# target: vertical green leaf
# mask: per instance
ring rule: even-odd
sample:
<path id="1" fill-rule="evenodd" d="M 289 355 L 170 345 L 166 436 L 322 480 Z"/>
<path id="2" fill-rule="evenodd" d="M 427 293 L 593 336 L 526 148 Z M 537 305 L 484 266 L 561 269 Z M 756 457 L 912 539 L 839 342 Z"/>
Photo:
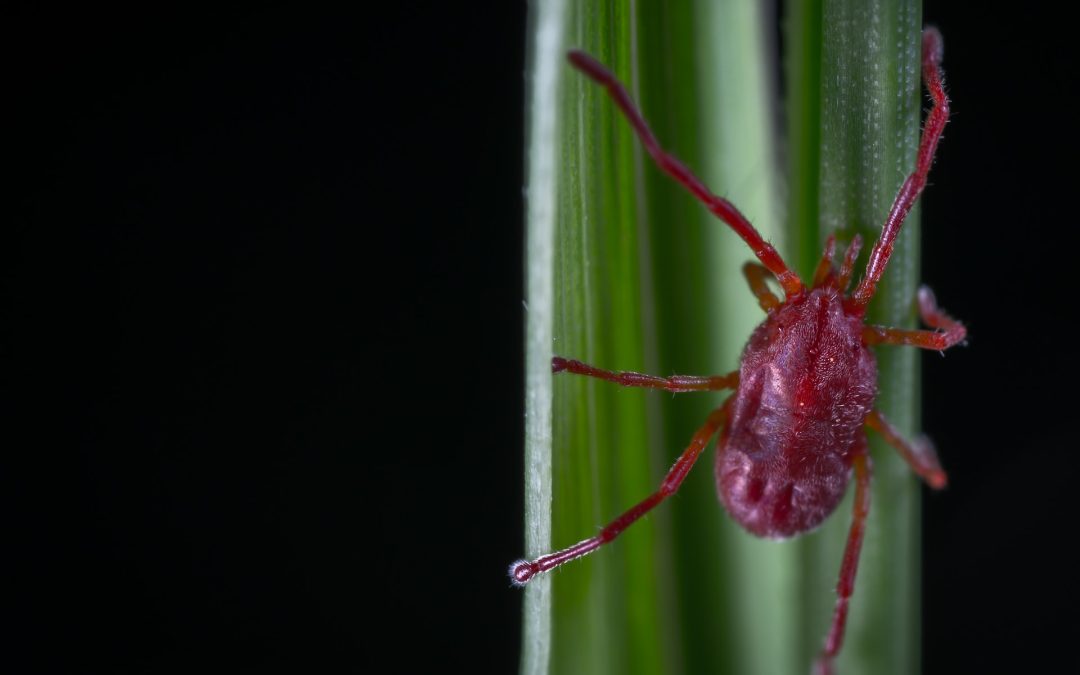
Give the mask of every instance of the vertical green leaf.
<path id="1" fill-rule="evenodd" d="M 526 309 L 525 534 L 525 553 L 531 559 L 551 549 L 552 459 L 551 455 L 552 381 L 550 366 L 554 310 L 553 258 L 560 191 L 558 159 L 561 126 L 558 104 L 562 97 L 561 53 L 564 49 L 566 1 L 562 0 L 546 0 L 530 5 L 527 71 L 529 75 L 527 153 Z M 521 675 L 546 675 L 549 671 L 551 647 L 551 579 L 543 578 L 534 581 L 524 590 Z"/>
<path id="2" fill-rule="evenodd" d="M 579 542 L 651 492 L 722 394 L 667 396 L 549 372 L 553 352 L 610 369 L 702 374 L 734 371 L 751 327 L 763 319 L 739 271 L 751 254 L 740 240 L 654 167 L 604 92 L 566 64 L 565 50 L 581 47 L 609 66 L 628 87 L 661 141 L 719 193 L 730 198 L 808 276 L 829 230 L 873 240 L 904 173 L 911 169 L 918 130 L 918 3 L 856 1 L 795 2 L 787 21 L 789 213 L 779 213 L 773 101 L 774 66 L 768 52 L 770 30 L 756 2 L 628 3 L 611 0 L 541 0 L 530 13 L 527 284 L 527 556 Z M 710 449 L 677 495 L 603 550 L 531 582 L 525 592 L 522 673 L 804 673 L 825 638 L 850 510 L 849 501 L 823 530 L 783 544 L 758 540 L 731 523 L 716 500 Z M 876 468 L 871 521 L 841 672 L 908 672 L 917 666 L 917 486 L 889 452 L 874 448 Z M 904 325 L 912 320 L 916 236 L 910 221 L 874 308 L 876 322 Z M 907 432 L 915 422 L 914 355 L 897 349 L 881 356 L 883 410 Z M 790 225 L 782 239 L 779 223 L 784 216 Z"/>
<path id="3" fill-rule="evenodd" d="M 649 74 L 642 92 L 643 108 L 665 144 L 699 174 L 714 191 L 732 200 L 767 238 L 779 239 L 771 69 L 760 2 L 699 3 L 695 5 L 670 2 L 661 15 L 641 24 L 663 27 L 641 37 L 641 68 Z M 713 470 L 714 453 L 710 447 L 668 508 L 673 522 L 675 576 L 680 655 L 686 673 L 713 672 L 763 673 L 801 671 L 794 650 L 796 623 L 790 618 L 796 560 L 793 549 L 750 537 L 727 517 L 717 499 Z M 667 177 L 651 167 L 646 171 L 658 355 L 659 373 L 725 373 L 736 369 L 746 338 L 763 317 L 741 274 L 741 265 L 753 256 L 744 243 Z M 662 446 L 669 461 L 727 393 L 660 397 L 665 427 Z"/>
<path id="4" fill-rule="evenodd" d="M 868 249 L 876 239 L 898 188 L 914 166 L 920 130 L 921 3 L 916 0 L 824 0 L 819 3 L 798 3 L 787 29 L 793 46 L 786 63 L 792 81 L 798 83 L 791 99 L 790 122 L 792 189 L 792 222 L 797 225 L 797 250 L 792 252 L 805 276 L 812 268 L 830 231 L 843 243 L 860 233 Z M 838 665 L 839 672 L 908 673 L 918 670 L 919 554 L 919 486 L 911 471 L 894 451 L 870 433 L 874 470 L 870 514 L 845 644 Z M 835 597 L 823 581 L 836 576 L 850 520 L 850 497 L 821 531 L 803 540 L 803 619 L 807 629 L 804 656 L 809 659 L 819 649 Z M 869 314 L 869 322 L 895 326 L 913 327 L 918 276 L 918 209 L 909 215 Z M 918 389 L 917 349 L 885 347 L 877 351 L 880 391 L 877 406 L 911 438 L 917 429 Z M 799 171 L 813 177 L 814 185 L 800 184 Z"/>

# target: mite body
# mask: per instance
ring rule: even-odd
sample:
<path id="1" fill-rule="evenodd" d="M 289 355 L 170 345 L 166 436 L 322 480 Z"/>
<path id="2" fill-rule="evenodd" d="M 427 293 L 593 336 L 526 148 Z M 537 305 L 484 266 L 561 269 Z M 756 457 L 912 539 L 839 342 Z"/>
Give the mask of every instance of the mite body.
<path id="1" fill-rule="evenodd" d="M 940 66 L 942 51 L 941 35 L 933 28 L 923 31 L 922 76 L 934 103 L 923 130 L 915 167 L 897 193 L 858 285 L 848 293 L 862 241 L 857 235 L 851 240 L 838 271 L 833 265 L 836 242 L 831 234 L 809 288 L 733 204 L 714 194 L 676 158 L 663 150 L 623 87 L 605 67 L 583 52 L 570 52 L 570 63 L 606 89 L 658 166 L 735 231 L 749 246 L 760 262 L 746 264 L 742 271 L 767 318 L 751 334 L 738 370 L 725 375 L 660 377 L 638 373 L 609 371 L 559 356 L 552 359 L 553 372 L 568 372 L 630 386 L 681 392 L 735 390 L 734 394 L 709 415 L 665 477 L 658 490 L 608 524 L 599 534 L 561 550 L 510 565 L 510 578 L 521 586 L 539 574 L 600 548 L 679 489 L 685 477 L 713 436 L 719 434 L 715 468 L 718 497 L 734 520 L 754 535 L 778 540 L 812 530 L 835 510 L 851 480 L 855 479 L 854 510 L 836 589 L 837 599 L 832 622 L 815 670 L 829 674 L 841 647 L 870 503 L 871 464 L 867 449 L 866 428 L 876 430 L 932 488 L 942 488 L 947 480 L 932 445 L 924 438 L 906 441 L 874 406 L 877 389 L 877 365 L 870 345 L 905 345 L 941 351 L 965 340 L 966 328 L 939 308 L 930 289 L 921 287 L 917 298 L 920 316 L 930 330 L 912 330 L 864 324 L 867 307 L 884 272 L 902 224 L 922 190 L 949 113 Z M 766 279 L 773 276 L 785 295 L 782 300 L 772 293 Z"/>
<path id="2" fill-rule="evenodd" d="M 717 447 L 716 480 L 720 499 L 733 518 L 754 535 L 776 539 L 789 537 L 815 528 L 836 508 L 849 482 L 854 456 L 865 451 L 864 423 L 876 396 L 877 371 L 874 356 L 861 341 L 862 318 L 845 313 L 837 289 L 828 286 L 814 290 L 774 311 L 753 333 L 743 353 L 737 391 L 729 401 L 728 424 Z"/>

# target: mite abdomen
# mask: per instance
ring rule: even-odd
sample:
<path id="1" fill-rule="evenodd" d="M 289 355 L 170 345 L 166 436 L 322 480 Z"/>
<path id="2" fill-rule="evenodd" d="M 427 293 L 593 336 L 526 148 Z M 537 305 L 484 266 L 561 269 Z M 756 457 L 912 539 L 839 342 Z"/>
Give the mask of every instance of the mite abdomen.
<path id="1" fill-rule="evenodd" d="M 771 538 L 786 538 L 814 528 L 836 508 L 850 479 L 853 453 L 866 440 L 861 428 L 875 398 L 876 365 L 872 355 L 860 342 L 861 323 L 846 315 L 836 292 L 815 289 L 800 301 L 793 302 L 768 317 L 752 335 L 743 356 L 739 387 L 731 406 L 730 429 L 720 438 L 715 472 L 719 497 L 734 519 L 753 534 Z"/>
<path id="2" fill-rule="evenodd" d="M 747 450 L 732 442 L 729 437 L 720 441 L 716 466 L 716 478 L 719 497 L 734 520 L 755 535 L 775 539 L 787 538 L 815 528 L 833 511 L 842 498 L 851 474 L 850 457 L 829 452 L 784 449 L 763 453 L 759 450 Z"/>

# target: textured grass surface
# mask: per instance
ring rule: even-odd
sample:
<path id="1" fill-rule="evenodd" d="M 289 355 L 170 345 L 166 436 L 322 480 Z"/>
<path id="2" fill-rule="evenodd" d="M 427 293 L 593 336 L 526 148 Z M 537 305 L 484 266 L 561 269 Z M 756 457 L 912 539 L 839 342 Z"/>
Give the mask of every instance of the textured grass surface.
<path id="1" fill-rule="evenodd" d="M 753 3 L 621 3 L 548 0 L 532 6 L 530 68 L 527 402 L 527 554 L 531 556 L 581 540 L 652 491 L 694 431 L 725 394 L 670 395 L 632 390 L 570 376 L 551 377 L 548 368 L 553 352 L 604 367 L 659 373 L 713 374 L 732 371 L 751 328 L 763 318 L 738 271 L 751 254 L 742 242 L 653 166 L 603 91 L 565 64 L 566 48 L 583 48 L 614 69 L 640 104 L 661 142 L 734 203 L 808 276 L 829 230 L 846 239 L 856 230 L 872 240 L 906 168 L 912 166 L 918 127 L 918 4 L 833 2 L 803 4 L 788 20 L 789 138 L 788 214 L 776 161 L 775 73 L 767 22 Z M 826 631 L 849 513 L 848 502 L 821 532 L 781 544 L 754 539 L 729 521 L 716 500 L 709 449 L 677 495 L 604 550 L 530 583 L 526 591 L 523 673 L 805 672 Z M 848 672 L 909 672 L 917 667 L 917 488 L 902 465 L 875 447 L 874 504 L 842 668 Z M 902 326 L 912 320 L 916 231 L 908 227 L 874 309 L 876 320 Z M 883 407 L 907 431 L 915 423 L 915 354 L 896 350 L 882 358 Z M 784 219 L 793 227 L 785 238 L 778 227 Z"/>
<path id="2" fill-rule="evenodd" d="M 865 2 L 861 0 L 826 1 L 799 5 L 802 15 L 792 15 L 788 29 L 797 48 L 788 53 L 787 67 L 793 82 L 800 82 L 800 96 L 791 98 L 790 130 L 793 184 L 798 184 L 799 173 L 816 172 L 812 185 L 792 192 L 791 218 L 795 258 L 805 274 L 819 255 L 824 237 L 833 231 L 843 243 L 859 232 L 868 245 L 875 240 L 898 187 L 914 165 L 920 127 L 921 96 L 920 83 L 921 7 L 919 2 Z M 871 452 L 874 463 L 871 510 L 846 642 L 839 664 L 840 673 L 908 673 L 918 671 L 919 555 L 919 485 L 906 465 L 871 432 Z M 841 516 L 832 518 L 821 531 L 801 540 L 802 599 L 805 657 L 817 650 L 834 597 L 812 581 L 836 574 L 849 520 L 850 499 L 840 505 Z M 915 326 L 915 293 L 918 281 L 918 208 L 909 217 L 867 319 L 871 322 L 896 326 Z M 912 348 L 883 347 L 878 352 L 880 393 L 877 406 L 911 438 L 918 426 L 918 352 Z"/>

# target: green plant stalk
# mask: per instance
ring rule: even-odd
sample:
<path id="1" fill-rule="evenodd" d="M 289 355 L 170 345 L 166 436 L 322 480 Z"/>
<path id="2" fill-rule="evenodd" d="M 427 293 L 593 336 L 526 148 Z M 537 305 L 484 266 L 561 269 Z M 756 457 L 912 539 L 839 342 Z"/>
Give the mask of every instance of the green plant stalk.
<path id="1" fill-rule="evenodd" d="M 914 166 L 920 131 L 921 2 L 914 0 L 825 0 L 796 4 L 787 27 L 791 46 L 786 66 L 793 85 L 789 111 L 792 240 L 796 247 L 788 253 L 805 277 L 813 267 L 830 231 L 843 243 L 860 233 L 867 251 L 877 237 L 898 187 Z M 918 670 L 919 562 L 919 485 L 908 466 L 874 434 L 869 433 L 874 469 L 871 509 L 845 643 L 838 665 L 839 672 L 910 673 Z M 811 658 L 820 646 L 835 597 L 819 583 L 837 571 L 851 517 L 833 517 L 819 532 L 802 540 L 804 658 Z M 919 220 L 917 207 L 908 217 L 868 317 L 869 322 L 892 326 L 913 327 L 918 273 Z M 880 391 L 877 406 L 910 438 L 918 427 L 918 355 L 913 348 L 887 347 L 877 350 Z M 841 513 L 850 513 L 850 496 L 840 507 Z"/>
<path id="2" fill-rule="evenodd" d="M 641 91 L 644 111 L 669 149 L 689 164 L 714 191 L 731 199 L 767 238 L 778 239 L 779 229 L 771 82 L 760 3 L 700 3 L 692 8 L 679 2 L 646 25 L 659 27 L 641 38 L 641 66 L 653 88 Z M 676 602 L 682 664 L 687 672 L 779 673 L 803 671 L 795 651 L 797 623 L 788 604 L 794 593 L 795 550 L 749 536 L 727 517 L 717 499 L 713 469 L 715 451 L 709 447 L 668 509 L 673 523 Z M 742 275 L 741 266 L 753 256 L 744 243 L 668 177 L 651 168 L 646 173 L 656 306 L 654 328 L 658 335 L 659 373 L 725 373 L 736 369 L 747 337 L 763 316 Z M 668 462 L 727 393 L 660 397 Z"/>
<path id="3" fill-rule="evenodd" d="M 563 49 L 566 0 L 546 0 L 531 5 L 527 72 L 529 76 L 527 184 L 526 343 L 525 502 L 525 554 L 532 558 L 551 549 L 551 468 L 552 376 L 550 371 L 551 347 L 554 313 L 554 284 L 552 272 L 559 191 L 557 166 L 560 143 L 560 118 L 557 102 L 561 97 L 561 76 L 559 72 L 559 56 Z M 537 579 L 524 592 L 521 667 L 522 675 L 545 675 L 549 672 L 551 645 L 551 579 Z"/>
<path id="4" fill-rule="evenodd" d="M 603 91 L 565 64 L 565 49 L 581 47 L 608 65 L 628 85 L 662 143 L 743 210 L 763 233 L 779 244 L 772 96 L 763 20 L 755 2 L 630 4 L 605 0 L 543 0 L 531 6 L 527 287 L 526 554 L 531 557 L 581 540 L 651 492 L 721 395 L 666 396 L 548 372 L 552 352 L 606 367 L 660 373 L 718 373 L 733 370 L 749 332 L 762 318 L 739 270 L 750 255 L 743 243 L 654 167 Z M 525 592 L 522 673 L 801 672 L 807 669 L 827 629 L 850 506 L 820 532 L 783 545 L 756 539 L 732 524 L 716 501 L 710 449 L 704 455 L 679 494 L 602 551 L 531 582 Z M 816 260 L 827 228 L 840 221 L 858 226 L 871 241 L 901 176 L 891 187 L 878 214 L 869 199 L 816 187 L 821 177 L 840 175 L 839 190 L 889 180 L 853 155 L 854 145 L 886 157 L 896 138 L 885 136 L 886 149 L 819 124 L 846 101 L 824 87 L 843 61 L 823 61 L 837 49 L 857 54 L 824 19 L 853 9 L 853 4 L 797 4 L 787 30 L 792 47 L 817 58 L 800 68 L 795 57 L 789 60 L 791 124 L 791 222 L 798 226 L 781 249 L 805 277 Z M 900 521 L 899 545 L 879 548 L 863 562 L 845 656 L 860 654 L 848 672 L 905 672 L 916 664 L 914 566 L 899 564 L 899 591 L 880 572 L 893 560 L 915 561 L 913 486 L 906 473 L 891 487 L 890 459 L 876 448 L 877 475 L 867 552 Z M 881 360 L 884 410 L 906 427 L 915 405 L 896 407 L 895 401 L 911 401 L 912 367 L 887 356 Z M 882 296 L 897 299 L 909 263 L 893 260 Z M 862 172 L 835 172 L 835 157 L 855 162 Z M 898 312 L 910 321 L 910 294 Z M 907 232 L 897 252 L 913 244 Z"/>

